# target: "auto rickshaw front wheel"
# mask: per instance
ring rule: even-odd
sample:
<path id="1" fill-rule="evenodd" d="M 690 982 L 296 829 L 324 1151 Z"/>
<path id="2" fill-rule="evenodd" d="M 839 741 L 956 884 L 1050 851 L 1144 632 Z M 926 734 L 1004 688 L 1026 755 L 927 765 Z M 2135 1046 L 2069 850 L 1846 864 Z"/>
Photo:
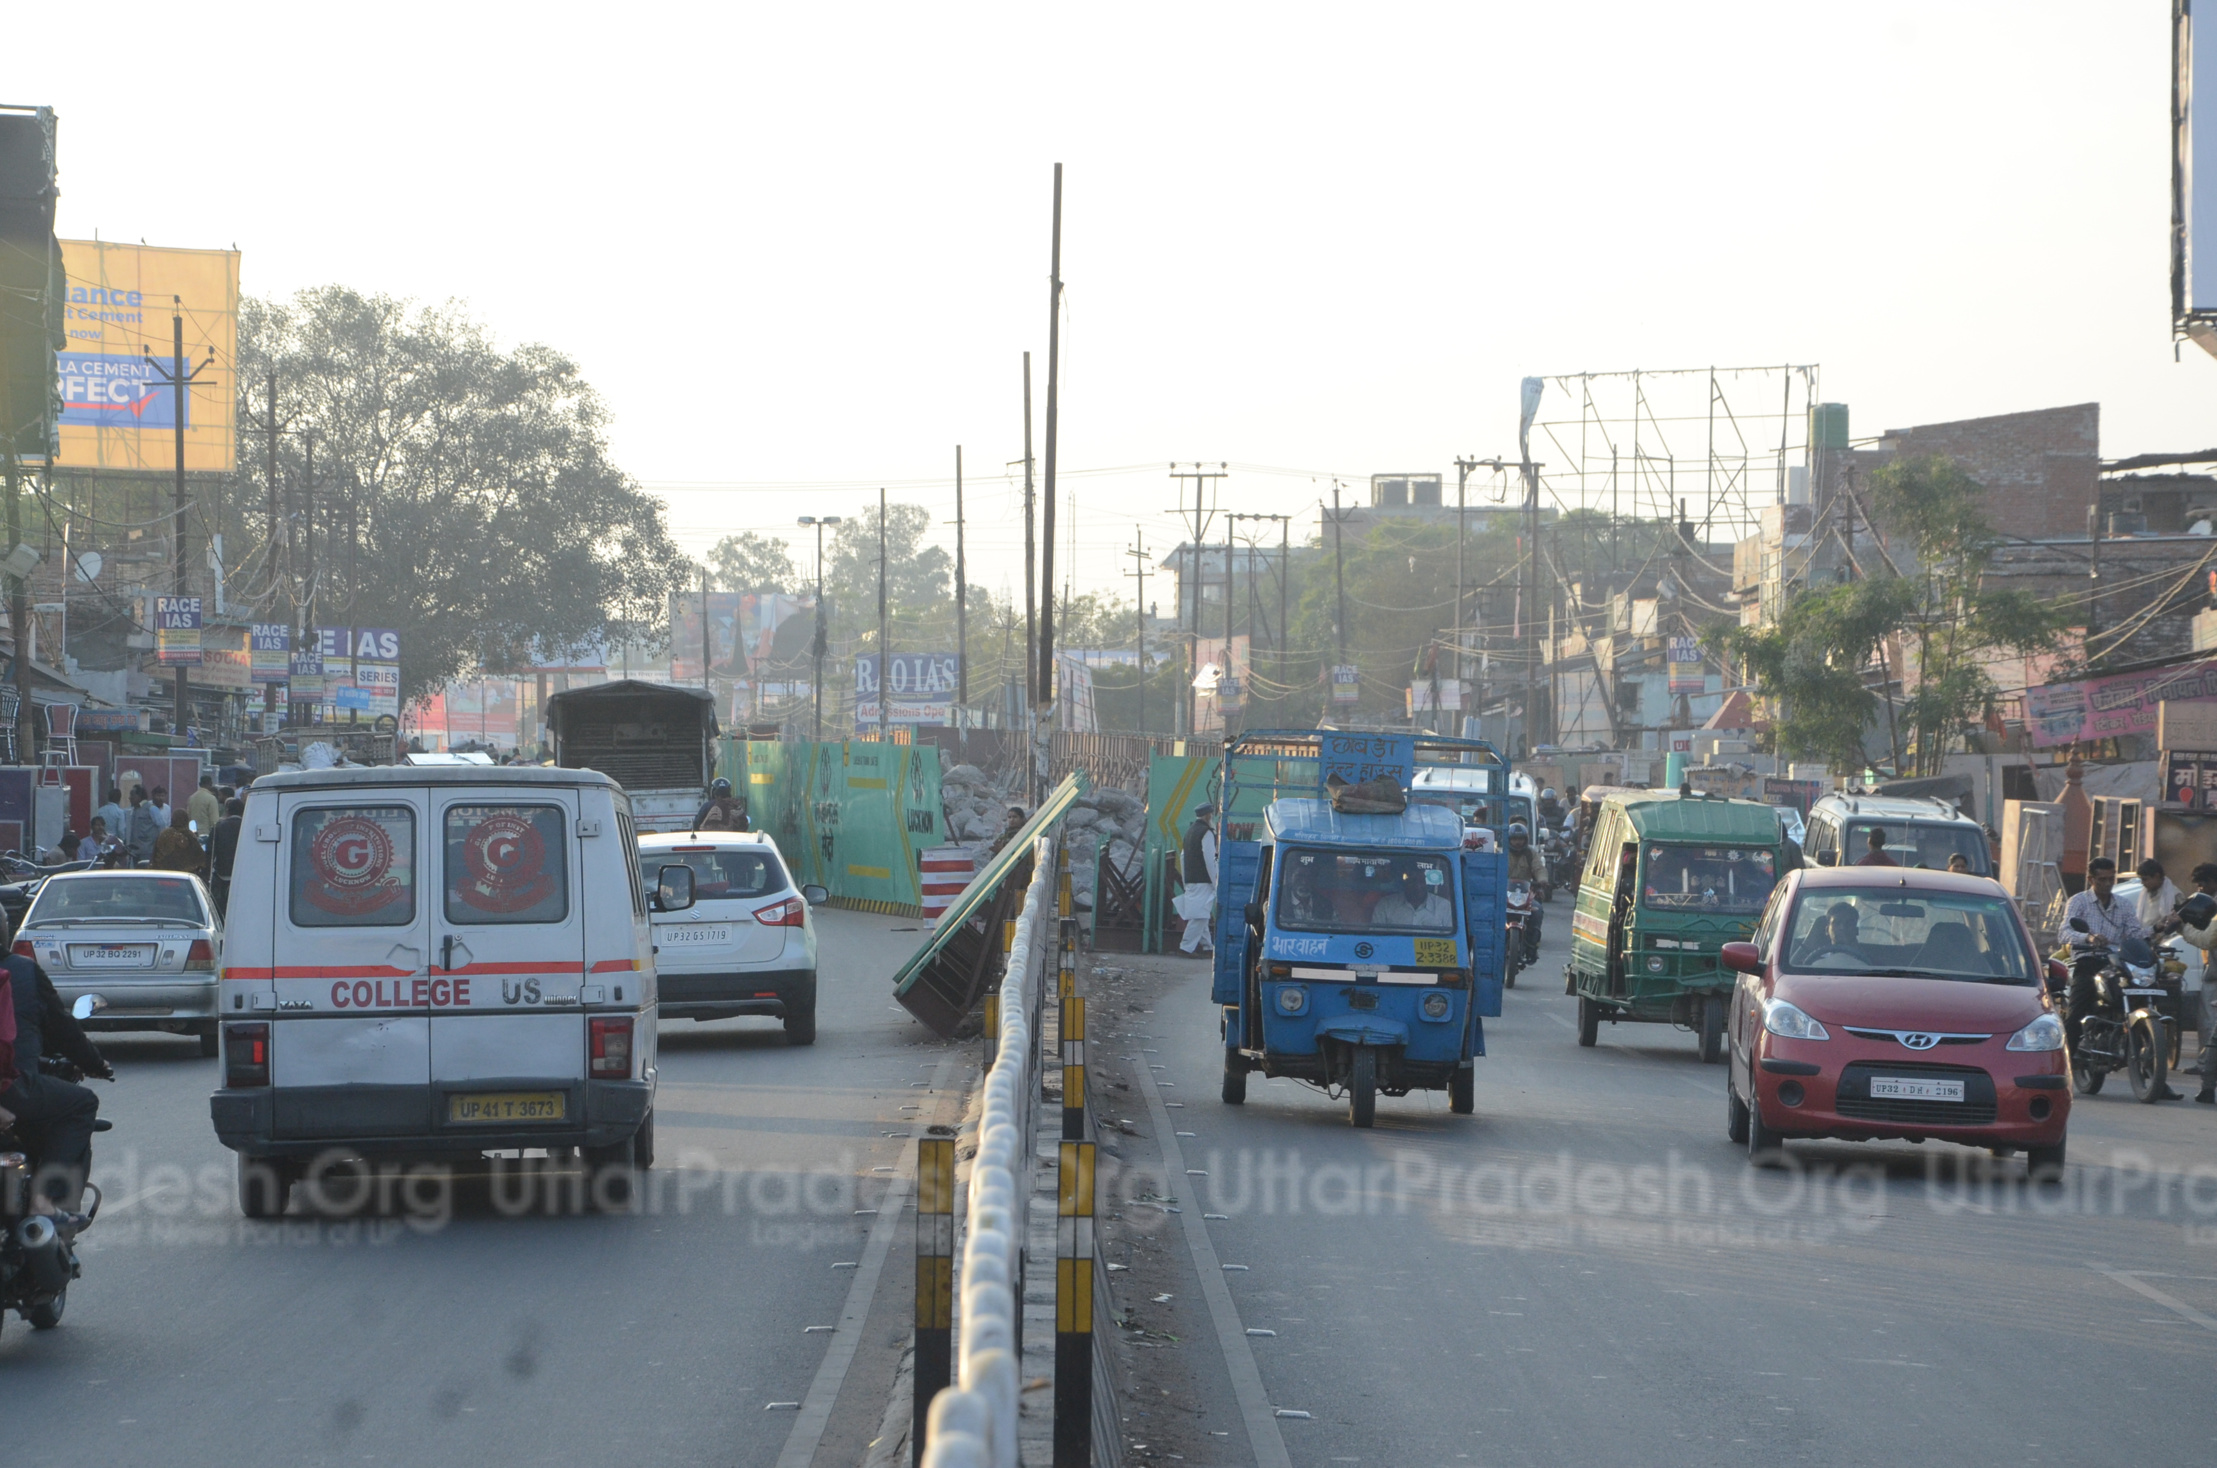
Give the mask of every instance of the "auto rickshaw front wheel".
<path id="1" fill-rule="evenodd" d="M 1578 1010 L 1577 1029 L 1578 1043 L 1581 1047 L 1592 1048 L 1597 1043 L 1600 1006 L 1589 996 L 1581 994 L 1578 999 Z"/>
<path id="2" fill-rule="evenodd" d="M 1702 1000 L 1698 1032 L 1700 1061 L 1704 1064 L 1715 1064 L 1721 1056 L 1725 1017 L 1725 1005 L 1722 996 L 1711 995 Z"/>
<path id="3" fill-rule="evenodd" d="M 1459 1069 L 1452 1073 L 1448 1087 L 1451 1113 L 1458 1115 L 1469 1115 L 1475 1112 L 1475 1067 Z"/>
<path id="4" fill-rule="evenodd" d="M 1376 1092 L 1376 1051 L 1366 1045 L 1357 1047 L 1354 1053 L 1349 1087 L 1352 1125 L 1360 1129 L 1369 1129 L 1374 1125 Z"/>

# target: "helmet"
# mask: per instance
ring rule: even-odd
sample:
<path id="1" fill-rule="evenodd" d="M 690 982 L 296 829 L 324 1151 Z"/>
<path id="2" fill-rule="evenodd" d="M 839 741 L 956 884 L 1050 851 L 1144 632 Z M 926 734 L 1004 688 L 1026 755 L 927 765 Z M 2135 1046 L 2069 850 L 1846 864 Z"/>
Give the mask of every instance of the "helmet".
<path id="1" fill-rule="evenodd" d="M 1507 829 L 1507 840 L 1514 841 L 1520 839 L 1529 839 L 1529 833 L 1525 825 L 1521 822 L 1512 822 Z"/>
<path id="2" fill-rule="evenodd" d="M 2179 907 L 2178 914 L 2188 925 L 2198 928 L 2207 928 L 2217 917 L 2217 899 L 2201 893 L 2197 893 L 2188 897 Z"/>
<path id="3" fill-rule="evenodd" d="M 1542 789 L 1540 798 L 1544 800 L 1551 800 L 1557 798 L 1557 791 L 1552 787 L 1547 787 Z"/>
<path id="4" fill-rule="evenodd" d="M 713 780 L 710 787 L 710 793 L 712 797 L 722 797 L 732 795 L 732 783 L 727 779 L 719 777 Z"/>

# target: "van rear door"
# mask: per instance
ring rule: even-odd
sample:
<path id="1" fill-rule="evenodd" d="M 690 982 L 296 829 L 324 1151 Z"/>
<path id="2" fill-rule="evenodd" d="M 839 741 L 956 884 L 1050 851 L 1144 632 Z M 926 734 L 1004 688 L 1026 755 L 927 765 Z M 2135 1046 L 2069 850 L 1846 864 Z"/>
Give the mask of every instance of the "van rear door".
<path id="1" fill-rule="evenodd" d="M 430 1072 L 442 1126 L 563 1118 L 575 1124 L 582 1116 L 586 1042 L 579 1002 L 585 960 L 576 791 L 532 788 L 437 791 L 435 816 L 438 880 L 434 902 L 432 973 L 449 981 L 430 1021 Z M 546 1103 L 559 1092 L 562 1110 L 550 1115 Z"/>
<path id="2" fill-rule="evenodd" d="M 430 837 L 425 793 L 418 790 L 284 792 L 279 799 L 272 979 L 277 1003 L 271 1050 L 274 1136 L 301 1140 L 421 1133 L 429 1124 L 430 1033 L 425 969 L 430 915 L 419 882 Z"/>

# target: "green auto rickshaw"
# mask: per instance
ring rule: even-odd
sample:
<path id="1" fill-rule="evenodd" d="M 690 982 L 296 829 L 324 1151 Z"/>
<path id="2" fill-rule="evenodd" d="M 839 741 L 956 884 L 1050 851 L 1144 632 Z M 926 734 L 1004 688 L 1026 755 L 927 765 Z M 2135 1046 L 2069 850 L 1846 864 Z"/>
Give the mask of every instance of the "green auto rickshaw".
<path id="1" fill-rule="evenodd" d="M 1720 966 L 1720 946 L 1749 937 L 1788 861 L 1773 808 L 1758 802 L 1681 791 L 1612 790 L 1599 805 L 1574 913 L 1567 986 L 1578 995 L 1578 1044 L 1594 1046 L 1601 1021 L 1675 1024 L 1696 1032 L 1704 1064 L 1721 1058 L 1727 999 L 1736 977 Z"/>

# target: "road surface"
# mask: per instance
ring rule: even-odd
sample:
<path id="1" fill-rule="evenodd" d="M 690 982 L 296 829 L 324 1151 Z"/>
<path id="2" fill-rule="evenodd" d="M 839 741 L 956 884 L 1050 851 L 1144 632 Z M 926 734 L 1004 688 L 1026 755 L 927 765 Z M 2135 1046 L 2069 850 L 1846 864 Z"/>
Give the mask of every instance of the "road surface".
<path id="1" fill-rule="evenodd" d="M 921 935 L 914 920 L 821 910 L 821 1035 L 814 1048 L 787 1049 L 774 1022 L 673 1023 L 662 1032 L 657 1120 L 659 1205 L 636 1215 L 507 1216 L 485 1180 L 458 1184 L 447 1207 L 430 1188 L 367 1219 L 308 1215 L 298 1200 L 282 1225 L 248 1225 L 234 1208 L 231 1156 L 213 1140 L 206 1099 L 218 1073 L 189 1040 L 116 1035 L 103 1042 L 120 1078 L 99 1091 L 115 1131 L 99 1139 L 95 1166 L 109 1203 L 85 1240 L 85 1268 L 59 1330 L 35 1335 L 13 1315 L 0 1335 L 0 1393 L 10 1440 L 72 1463 L 293 1464 L 382 1461 L 412 1464 L 776 1464 L 800 1413 L 819 1372 L 842 1309 L 864 1253 L 870 1215 L 914 1144 L 888 1135 L 957 1098 L 928 1088 L 935 1074 L 958 1080 L 976 1046 L 947 1047 L 889 1003 L 886 978 Z M 879 1428 L 908 1303 L 906 1252 L 894 1251 L 816 1461 L 855 1463 Z"/>

